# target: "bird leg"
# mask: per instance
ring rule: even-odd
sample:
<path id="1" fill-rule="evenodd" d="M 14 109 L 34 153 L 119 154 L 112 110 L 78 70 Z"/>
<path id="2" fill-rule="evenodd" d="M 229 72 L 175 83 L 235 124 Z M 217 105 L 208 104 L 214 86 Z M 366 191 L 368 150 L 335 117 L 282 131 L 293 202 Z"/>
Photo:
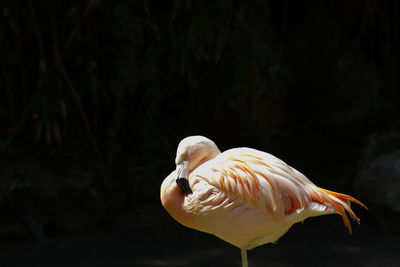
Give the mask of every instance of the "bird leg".
<path id="1" fill-rule="evenodd" d="M 241 248 L 241 253 L 242 267 L 248 267 L 247 254 L 247 252 L 246 248 Z"/>

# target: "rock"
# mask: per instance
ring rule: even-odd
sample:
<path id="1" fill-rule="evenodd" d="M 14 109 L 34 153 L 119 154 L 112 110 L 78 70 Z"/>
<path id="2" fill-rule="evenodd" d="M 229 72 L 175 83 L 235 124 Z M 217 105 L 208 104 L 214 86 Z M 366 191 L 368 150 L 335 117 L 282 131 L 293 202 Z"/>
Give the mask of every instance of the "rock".
<path id="1" fill-rule="evenodd" d="M 91 172 L 77 168 L 66 169 L 55 169 L 50 161 L 46 164 L 42 164 L 34 159 L 30 159 L 11 163 L 11 164 L 0 167 L 0 210 L 2 213 L 2 220 L 0 223 L 0 238 L 5 236 L 18 237 L 24 237 L 29 230 L 28 224 L 22 219 L 27 216 L 32 217 L 43 230 L 45 232 L 54 230 L 71 232 L 89 229 L 103 221 L 108 207 L 99 188 L 95 182 L 97 177 Z"/>
<path id="2" fill-rule="evenodd" d="M 32 162 L 27 164 L 18 164 L 6 166 L 2 166 L 0 170 L 0 179 L 1 189 L 8 193 L 33 189 L 39 192 L 43 195 L 50 198 L 56 197 L 58 188 L 57 187 L 57 177 L 52 174 L 47 170 L 41 166 Z"/>
<path id="3" fill-rule="evenodd" d="M 377 207 L 385 207 L 394 212 L 400 212 L 400 134 L 390 134 L 379 137 L 372 137 L 361 157 L 358 173 L 354 183 L 354 187 L 360 198 L 372 204 Z"/>

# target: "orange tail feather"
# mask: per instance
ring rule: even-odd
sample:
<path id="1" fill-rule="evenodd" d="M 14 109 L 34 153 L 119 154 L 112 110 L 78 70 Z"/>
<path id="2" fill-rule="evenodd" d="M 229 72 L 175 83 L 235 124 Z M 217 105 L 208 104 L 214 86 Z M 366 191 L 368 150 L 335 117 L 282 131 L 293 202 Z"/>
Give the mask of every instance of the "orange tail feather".
<path id="1" fill-rule="evenodd" d="M 336 212 L 341 215 L 345 225 L 349 230 L 350 234 L 352 233 L 351 226 L 350 222 L 346 213 L 347 210 L 353 220 L 357 221 L 358 224 L 360 224 L 360 220 L 352 210 L 351 207 L 351 202 L 355 203 L 363 207 L 368 210 L 367 206 L 358 200 L 348 195 L 327 190 L 322 188 L 318 188 L 319 190 L 320 196 L 325 203 L 329 203 Z"/>

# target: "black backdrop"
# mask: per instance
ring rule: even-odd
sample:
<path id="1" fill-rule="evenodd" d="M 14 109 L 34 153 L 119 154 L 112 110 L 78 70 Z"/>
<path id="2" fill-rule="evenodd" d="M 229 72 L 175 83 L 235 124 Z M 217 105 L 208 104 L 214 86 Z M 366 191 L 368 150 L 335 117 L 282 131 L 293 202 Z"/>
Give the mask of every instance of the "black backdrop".
<path id="1" fill-rule="evenodd" d="M 151 205 L 159 205 L 159 187 L 163 179 L 174 167 L 175 150 L 180 139 L 191 134 L 201 134 L 212 138 L 222 150 L 233 147 L 248 146 L 273 153 L 306 174 L 319 185 L 351 194 L 360 155 L 371 136 L 398 131 L 400 126 L 399 53 L 399 1 L 234 1 L 230 0 L 212 1 L 97 1 L 28 1 L 2 1 L 0 8 L 0 116 L 1 189 L 0 206 L 3 215 L 1 235 L 12 239 L 32 236 L 22 217 L 33 217 L 47 233 L 54 234 L 72 231 L 89 231 L 111 226 L 123 214 Z M 66 210 L 60 217 L 59 208 Z"/>

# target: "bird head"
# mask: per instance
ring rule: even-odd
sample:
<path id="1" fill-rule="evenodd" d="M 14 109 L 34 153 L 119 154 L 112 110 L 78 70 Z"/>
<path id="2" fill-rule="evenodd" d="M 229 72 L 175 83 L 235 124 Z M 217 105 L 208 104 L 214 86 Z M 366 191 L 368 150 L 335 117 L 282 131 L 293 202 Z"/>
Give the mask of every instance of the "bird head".
<path id="1" fill-rule="evenodd" d="M 179 143 L 175 160 L 177 172 L 177 177 L 176 181 L 180 188 L 187 194 L 191 194 L 192 192 L 187 179 L 190 173 L 200 165 L 205 162 L 216 157 L 217 155 L 221 153 L 215 143 L 211 140 L 203 136 L 190 136 L 185 138 Z"/>

